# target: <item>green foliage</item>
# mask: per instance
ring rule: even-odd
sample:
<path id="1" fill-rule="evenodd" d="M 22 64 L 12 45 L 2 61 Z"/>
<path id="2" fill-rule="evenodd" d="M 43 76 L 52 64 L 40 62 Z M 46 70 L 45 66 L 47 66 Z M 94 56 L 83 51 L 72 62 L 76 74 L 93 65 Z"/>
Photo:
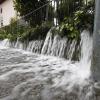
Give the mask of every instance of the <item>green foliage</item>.
<path id="1" fill-rule="evenodd" d="M 27 14 L 32 11 L 33 11 L 41 6 L 47 2 L 47 0 L 14 0 L 14 8 L 15 8 L 18 13 L 19 11 L 19 15 L 22 16 Z"/>
<path id="2" fill-rule="evenodd" d="M 5 30 L 0 29 L 0 40 L 2 40 L 6 38 Z"/>
<path id="3" fill-rule="evenodd" d="M 30 41 L 36 39 L 44 39 L 45 38 L 47 33 L 50 29 L 51 27 L 51 23 L 49 22 L 44 23 L 46 22 L 42 23 L 39 27 L 38 25 L 34 28 L 30 28 L 21 35 L 20 40 L 23 41 L 28 39 Z"/>
<path id="4" fill-rule="evenodd" d="M 18 37 L 14 34 L 9 33 L 7 29 L 6 31 L 3 27 L 3 29 L 0 29 L 0 40 L 2 40 L 6 38 L 10 39 L 12 41 L 16 40 L 17 38 Z"/>
<path id="5" fill-rule="evenodd" d="M 32 12 L 39 8 L 40 7 L 41 7 L 49 1 L 47 0 L 14 0 L 14 7 L 15 9 L 18 13 L 18 15 L 24 17 L 22 16 L 26 16 L 24 18 L 25 22 L 26 20 L 30 25 L 35 27 L 37 25 L 41 25 L 42 21 L 46 19 L 47 7 L 47 6 L 44 7 L 33 13 L 29 13 Z M 51 12 L 47 12 L 50 14 L 51 14 Z M 50 17 L 49 18 L 50 20 Z"/>
<path id="6" fill-rule="evenodd" d="M 57 8 L 58 14 L 57 12 L 58 16 L 59 22 L 62 22 L 63 21 L 65 17 L 70 17 L 68 16 L 72 17 L 74 13 L 75 12 L 82 7 L 84 3 L 83 4 L 84 0 L 58 0 L 62 3 L 58 4 L 58 10 Z"/>
<path id="7" fill-rule="evenodd" d="M 62 36 L 66 36 L 70 39 L 78 39 L 79 38 L 79 34 L 80 32 L 74 27 L 73 23 L 68 24 L 70 23 L 66 23 L 66 21 L 60 25 L 60 35 Z"/>
<path id="8" fill-rule="evenodd" d="M 60 31 L 61 29 L 60 35 L 62 36 L 66 36 L 71 39 L 76 38 L 74 39 L 78 39 L 79 38 L 79 34 L 81 30 L 87 29 L 93 32 L 93 28 L 94 18 L 94 4 L 95 4 L 93 0 L 91 1 L 89 1 L 87 5 L 83 5 L 82 7 L 79 6 L 80 9 L 77 10 L 73 12 L 71 16 L 67 16 L 66 14 L 66 16 L 63 20 L 63 21 L 60 26 Z"/>
<path id="9" fill-rule="evenodd" d="M 85 0 L 61 0 L 61 4 L 59 5 L 57 11 L 58 9 L 58 20 L 60 24 L 65 21 L 66 17 L 68 19 L 66 20 L 68 24 L 70 23 L 72 24 L 72 22 L 69 22 L 71 21 L 69 20 L 73 21 L 74 25 L 74 27 L 78 29 L 79 30 L 83 30 L 81 29 L 88 28 L 89 30 L 93 30 L 94 15 L 94 8 L 95 0 L 86 1 L 88 2 L 86 4 Z"/>
<path id="10" fill-rule="evenodd" d="M 94 0 L 89 1 L 86 6 L 83 2 L 83 0 L 60 0 L 63 2 L 61 6 L 61 4 L 56 4 L 59 5 L 57 9 L 58 13 L 58 14 L 56 13 L 58 17 L 58 21 L 60 21 L 59 26 L 59 28 L 56 28 L 52 30 L 52 33 L 57 34 L 58 34 L 62 37 L 66 36 L 70 39 L 77 39 L 79 38 L 79 34 L 81 30 L 88 28 L 90 30 L 94 29 L 93 28 L 94 16 Z M 47 20 L 43 22 L 43 20 L 39 19 L 40 18 L 34 19 L 36 22 L 35 26 L 33 25 L 30 26 L 29 23 L 26 25 L 19 24 L 20 20 L 15 19 L 17 18 L 12 18 L 9 25 L 6 26 L 1 29 L 0 30 L 0 39 L 8 38 L 13 41 L 17 39 L 19 37 L 21 41 L 27 40 L 27 38 L 30 42 L 30 40 L 39 39 L 44 39 L 47 33 L 52 26 L 52 17 L 53 15 L 54 17 L 53 8 L 51 7 L 52 10 L 48 12 L 51 16 L 48 16 L 49 21 L 47 23 Z M 42 4 L 38 5 L 39 3 L 41 3 L 36 0 L 28 0 L 30 1 L 24 0 L 26 1 L 20 0 L 16 0 L 13 2 L 17 4 L 15 4 L 15 9 L 17 9 L 18 13 L 19 11 L 21 16 L 22 16 L 28 12 L 29 12 L 31 7 L 29 7 L 28 9 L 29 4 L 31 6 L 30 2 L 31 3 L 34 2 L 39 2 L 37 3 L 31 5 L 33 6 L 39 6 Z M 31 22 L 30 21 L 33 23 L 33 19 L 30 19 L 34 16 L 28 16 L 28 20 L 26 16 L 27 22 Z M 44 3 L 46 3 L 46 0 L 43 0 Z M 46 13 L 46 8 L 44 12 Z M 32 9 L 32 10 L 35 9 L 34 7 Z M 25 19 L 24 21 L 26 22 Z M 40 22 L 39 24 L 37 23 Z M 73 5 L 74 3 L 74 7 Z M 69 8 L 70 6 L 70 10 Z M 39 21 L 41 20 L 41 22 Z M 79 3 L 76 3 L 77 2 Z M 23 9 L 24 8 L 26 9 Z"/>
<path id="11" fill-rule="evenodd" d="M 93 31 L 94 17 L 94 3 L 95 2 L 92 1 L 88 2 L 88 4 L 86 7 L 82 8 L 79 10 L 75 12 L 74 17 L 75 26 L 79 29 L 85 29 L 86 28 L 90 30 L 91 31 Z"/>
<path id="12" fill-rule="evenodd" d="M 31 40 L 37 39 L 41 39 L 45 38 L 45 37 L 47 33 L 51 27 L 52 23 L 50 22 L 44 22 L 39 26 L 38 24 L 36 27 L 32 27 L 20 24 L 18 24 L 18 21 L 20 21 L 20 20 L 16 21 L 16 19 L 12 18 L 9 25 L 6 26 L 1 28 L 0 31 L 0 39 L 4 39 L 7 38 L 11 40 L 12 41 L 14 41 L 18 38 L 20 38 L 21 41 L 27 40 L 28 38 L 29 42 Z"/>

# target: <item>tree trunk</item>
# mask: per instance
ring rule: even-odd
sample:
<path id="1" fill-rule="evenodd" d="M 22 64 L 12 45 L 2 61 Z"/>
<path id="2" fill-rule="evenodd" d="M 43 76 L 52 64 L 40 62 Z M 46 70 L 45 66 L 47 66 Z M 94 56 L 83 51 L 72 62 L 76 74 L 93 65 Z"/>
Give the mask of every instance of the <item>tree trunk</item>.
<path id="1" fill-rule="evenodd" d="M 93 41 L 93 53 L 92 66 L 91 68 L 92 74 L 94 81 L 99 82 L 100 82 L 100 0 L 96 0 L 95 4 L 96 4 L 95 8 L 96 6 L 95 11 L 96 9 L 95 15 L 94 28 Z"/>

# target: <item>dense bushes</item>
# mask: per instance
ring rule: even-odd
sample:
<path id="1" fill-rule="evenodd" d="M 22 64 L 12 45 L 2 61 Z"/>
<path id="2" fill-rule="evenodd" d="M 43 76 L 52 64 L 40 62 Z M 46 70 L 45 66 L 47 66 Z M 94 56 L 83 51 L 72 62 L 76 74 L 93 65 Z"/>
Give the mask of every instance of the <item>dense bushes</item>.
<path id="1" fill-rule="evenodd" d="M 60 3 L 61 1 L 60 5 L 59 3 L 57 3 L 58 5 L 58 10 L 57 8 L 58 12 L 57 12 L 59 23 L 63 21 L 66 16 L 68 17 L 69 15 L 69 17 L 73 16 L 73 13 L 80 9 L 84 4 L 84 1 L 86 0 L 59 0 Z M 57 1 L 57 2 L 58 2 L 59 1 Z"/>
<path id="2" fill-rule="evenodd" d="M 87 28 L 88 29 L 91 31 L 93 30 L 94 10 L 94 0 L 91 0 L 87 5 L 83 4 L 83 0 L 82 2 L 78 2 L 81 0 L 77 0 L 73 3 L 75 4 L 73 7 L 71 2 L 74 0 L 71 0 L 69 3 L 69 5 L 67 3 L 67 6 L 66 7 L 67 0 L 66 3 L 61 6 L 61 5 L 57 8 L 58 13 L 56 17 L 57 17 L 58 23 L 60 20 L 59 26 L 58 24 L 58 28 L 56 28 L 52 31 L 56 34 L 58 34 L 62 37 L 66 36 L 70 39 L 78 39 L 80 34 L 79 33 L 83 30 Z M 13 41 L 17 39 L 18 38 L 22 41 L 27 40 L 32 41 L 30 40 L 39 39 L 44 39 L 47 33 L 52 26 L 53 25 L 51 20 L 42 22 L 43 23 L 39 25 L 37 24 L 36 26 L 26 25 L 19 24 L 17 23 L 21 20 L 12 19 L 10 23 L 11 24 L 0 29 L 0 39 L 8 38 Z M 68 10 L 69 8 L 67 7 L 71 5 L 74 10 L 71 11 L 71 10 L 72 9 Z M 76 2 L 80 3 L 77 6 Z M 63 8 L 63 10 L 65 11 L 61 12 Z M 69 10 L 70 12 L 70 14 L 69 15 Z M 64 14 L 65 12 L 67 14 Z M 62 12 L 63 14 L 61 14 Z"/>
<path id="3" fill-rule="evenodd" d="M 78 39 L 80 31 L 78 30 L 77 29 L 74 25 L 73 20 L 69 19 L 70 18 L 65 18 L 64 22 L 60 25 L 60 27 L 61 35 L 66 36 L 70 39 L 75 39 L 73 38 Z"/>
<path id="4" fill-rule="evenodd" d="M 51 23 L 49 22 L 43 22 L 39 27 L 38 25 L 35 27 L 24 26 L 22 25 L 17 26 L 16 22 L 12 23 L 9 25 L 5 27 L 0 29 L 0 39 L 4 39 L 7 38 L 11 40 L 12 41 L 16 40 L 18 38 L 22 41 L 29 39 L 28 40 L 30 41 L 36 39 L 41 39 L 45 38 L 45 37 L 47 33 L 51 27 Z"/>
<path id="5" fill-rule="evenodd" d="M 74 39 L 72 38 L 78 39 L 80 34 L 79 34 L 82 30 L 87 29 L 92 32 L 93 32 L 94 20 L 94 3 L 95 5 L 94 0 L 92 0 L 88 2 L 88 4 L 81 7 L 79 7 L 81 8 L 77 10 L 72 13 L 71 16 L 66 16 L 63 20 L 60 25 L 60 35 L 62 36 L 66 36 L 70 39 Z"/>
<path id="6" fill-rule="evenodd" d="M 34 28 L 30 28 L 21 35 L 20 38 L 21 41 L 26 40 L 28 39 L 29 41 L 37 39 L 44 39 L 45 38 L 47 33 L 50 29 L 51 27 L 51 23 L 49 22 L 46 22 L 42 23 L 39 27 L 38 25 Z"/>
<path id="7" fill-rule="evenodd" d="M 75 25 L 77 28 L 82 30 L 87 28 L 89 31 L 93 31 L 94 21 L 94 11 L 95 13 L 94 8 L 94 3 L 95 5 L 94 0 L 91 0 L 90 3 L 89 1 L 87 6 L 83 7 L 79 10 L 74 13 L 74 17 Z"/>

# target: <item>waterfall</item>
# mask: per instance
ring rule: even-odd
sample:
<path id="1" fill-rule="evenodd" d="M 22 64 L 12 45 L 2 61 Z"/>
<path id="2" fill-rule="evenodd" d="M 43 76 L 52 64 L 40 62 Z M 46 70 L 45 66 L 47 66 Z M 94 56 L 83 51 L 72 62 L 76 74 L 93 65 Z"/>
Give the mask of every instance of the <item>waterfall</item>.
<path id="1" fill-rule="evenodd" d="M 28 41 L 26 45 L 25 42 L 21 42 L 19 39 L 14 43 L 11 42 L 7 39 L 0 42 L 0 47 L 10 47 L 9 49 L 4 50 L 0 50 L 0 57 L 1 64 L 0 71 L 0 86 L 2 86 L 8 89 L 9 90 L 8 86 L 10 85 L 13 86 L 11 93 L 10 94 L 6 96 L 2 96 L 4 94 L 0 94 L 1 98 L 0 100 L 16 100 L 14 99 L 21 100 L 72 100 L 96 100 L 95 97 L 92 86 L 92 82 L 90 79 L 91 72 L 90 71 L 91 64 L 92 40 L 92 35 L 91 37 L 89 31 L 85 30 L 80 34 L 80 44 L 76 39 L 70 40 L 66 37 L 61 37 L 61 36 L 57 34 L 53 34 L 50 29 L 47 35 L 45 39 L 46 40 L 34 40 L 29 42 Z M 28 51 L 33 52 L 32 54 L 22 53 L 24 52 L 20 50 L 20 52 L 16 51 L 16 48 L 25 50 Z M 75 61 L 73 61 L 73 57 L 77 54 L 79 59 Z M 11 49 L 11 46 L 15 48 L 14 50 Z M 2 81 L 6 81 L 5 84 L 1 84 L 4 82 Z M 4 64 L 2 60 L 2 58 L 4 60 Z"/>
<path id="2" fill-rule="evenodd" d="M 84 30 L 81 35 L 81 52 L 80 65 L 82 66 L 83 70 L 86 70 L 85 72 L 87 72 L 90 71 L 91 62 L 91 58 L 93 57 L 91 57 L 92 53 L 92 46 L 93 42 L 92 44 L 93 38 L 88 34 L 90 34 L 89 31 Z M 88 68 L 88 71 L 86 69 Z M 90 73 L 91 72 L 89 72 L 89 73 Z"/>
<path id="3" fill-rule="evenodd" d="M 52 36 L 54 35 L 50 32 L 52 31 L 50 30 L 47 35 L 42 49 L 41 53 L 44 54 L 55 56 L 61 57 L 64 58 L 65 57 L 66 59 L 66 57 L 71 60 L 73 56 L 74 50 L 75 52 L 75 48 L 77 41 L 76 40 L 70 41 L 68 41 L 67 37 L 63 37 L 62 39 L 59 35 Z"/>
<path id="4" fill-rule="evenodd" d="M 37 41 L 33 41 L 29 42 L 29 43 L 26 50 L 32 52 L 37 53 L 41 53 L 41 49 L 43 44 L 43 40 L 35 40 Z"/>
<path id="5" fill-rule="evenodd" d="M 25 49 L 27 51 L 33 52 L 34 53 L 43 54 L 47 55 L 60 57 L 62 58 L 66 58 L 71 61 L 73 57 L 73 56 L 76 52 L 77 54 L 76 49 L 80 49 L 79 48 L 80 45 L 81 56 L 79 56 L 79 62 L 78 66 L 80 66 L 82 70 L 81 70 L 80 73 L 76 73 L 80 75 L 81 75 L 82 72 L 83 77 L 88 76 L 89 76 L 90 72 L 91 61 L 92 49 L 92 36 L 90 36 L 90 34 L 88 30 L 84 30 L 81 34 L 81 40 L 79 44 L 78 45 L 77 47 L 77 40 L 73 39 L 75 40 L 68 40 L 68 38 L 66 37 L 61 38 L 59 35 L 56 35 L 52 34 L 51 30 L 50 30 L 47 35 L 45 40 L 35 40 L 28 42 L 27 47 L 26 45 L 26 49 L 24 46 L 25 46 L 25 41 L 23 44 L 18 38 L 16 42 L 17 43 L 12 43 L 7 39 L 4 40 L 0 42 L 0 46 L 3 47 L 12 47 L 20 49 Z M 84 71 L 83 70 L 85 70 L 85 74 L 83 74 Z M 13 44 L 14 46 L 11 45 Z"/>
<path id="6" fill-rule="evenodd" d="M 37 40 L 29 41 L 28 43 L 24 42 L 21 42 L 18 38 L 17 41 L 15 43 L 11 42 L 7 39 L 4 40 L 0 42 L 0 45 L 3 47 L 13 47 L 15 48 L 24 50 L 29 51 L 35 53 L 43 54 L 48 55 L 55 56 L 63 58 L 68 58 L 66 59 L 72 60 L 75 53 L 77 53 L 77 55 L 80 55 L 76 52 L 79 52 L 79 48 L 81 45 L 81 57 L 78 58 L 82 61 L 80 62 L 84 61 L 88 61 L 88 55 L 90 51 L 86 51 L 88 47 L 91 51 L 92 45 L 91 47 L 92 43 L 92 37 L 90 37 L 89 33 L 90 35 L 89 31 L 85 30 L 81 33 L 81 41 L 79 44 L 78 41 L 76 39 L 72 40 L 68 40 L 68 38 L 66 37 L 62 37 L 58 35 L 54 35 L 51 31 L 51 29 L 47 34 L 46 39 L 44 40 Z M 87 43 L 88 42 L 91 44 L 86 45 Z M 78 43 L 78 47 L 77 45 Z M 85 51 L 85 55 L 84 53 Z"/>
<path id="7" fill-rule="evenodd" d="M 3 47 L 13 47 L 18 49 L 22 49 L 23 51 L 23 49 L 27 51 L 31 51 L 30 52 L 48 55 L 55 56 L 63 58 L 68 58 L 66 59 L 72 60 L 73 56 L 75 53 L 75 49 L 78 49 L 76 48 L 77 40 L 73 39 L 75 40 L 68 40 L 68 38 L 66 37 L 62 37 L 58 35 L 54 35 L 51 31 L 51 29 L 47 34 L 46 39 L 44 40 L 35 40 L 31 41 L 26 44 L 26 42 L 21 42 L 18 37 L 17 41 L 15 43 L 11 42 L 7 39 L 6 39 L 0 43 L 2 46 Z"/>
<path id="8" fill-rule="evenodd" d="M 9 47 L 10 45 L 10 41 L 7 39 L 6 39 L 0 42 L 0 48 Z"/>

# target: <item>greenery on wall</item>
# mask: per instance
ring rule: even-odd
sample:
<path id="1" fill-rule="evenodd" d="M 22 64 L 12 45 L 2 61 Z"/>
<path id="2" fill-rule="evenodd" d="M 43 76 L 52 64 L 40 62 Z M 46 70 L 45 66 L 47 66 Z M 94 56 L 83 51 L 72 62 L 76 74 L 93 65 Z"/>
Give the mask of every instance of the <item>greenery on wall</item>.
<path id="1" fill-rule="evenodd" d="M 7 26 L 0 29 L 0 39 L 4 39 L 7 38 L 11 40 L 11 41 L 15 41 L 18 37 L 21 41 L 27 40 L 28 39 L 30 41 L 36 39 L 44 39 L 45 38 L 47 33 L 50 29 L 52 24 L 49 22 L 44 22 L 40 25 L 38 25 L 35 27 L 25 26 L 21 25 L 17 25 L 17 22 L 15 21 L 11 21 L 10 25 Z"/>
<path id="2" fill-rule="evenodd" d="M 50 29 L 52 24 L 49 22 L 46 22 L 42 23 L 39 27 L 38 25 L 34 28 L 30 28 L 26 30 L 28 31 L 24 31 L 23 34 L 20 35 L 20 40 L 23 41 L 28 39 L 30 42 L 31 40 L 44 39 L 46 37 L 47 33 Z"/>
<path id="3" fill-rule="evenodd" d="M 60 0 L 61 2 L 62 3 L 58 5 L 57 12 L 56 11 L 57 16 L 56 16 L 59 22 L 59 26 L 58 24 L 59 29 L 56 29 L 55 27 L 55 33 L 59 34 L 62 37 L 66 36 L 70 39 L 78 39 L 81 31 L 85 29 L 87 29 L 91 31 L 93 31 L 94 15 L 94 0 L 89 1 L 86 5 L 83 1 L 85 0 Z M 19 37 L 20 40 L 23 41 L 28 39 L 30 41 L 34 39 L 41 39 L 45 38 L 45 37 L 47 33 L 50 29 L 52 26 L 52 22 L 51 20 L 47 20 L 43 21 L 41 18 L 41 24 L 38 24 L 39 19 L 38 17 L 35 21 L 38 23 L 35 23 L 35 26 L 30 24 L 26 25 L 18 24 L 20 23 L 17 23 L 21 21 L 14 18 L 12 19 L 11 20 L 10 25 L 4 27 L 0 29 L 0 39 L 8 38 L 13 41 L 17 39 Z M 15 8 L 19 13 L 20 11 L 20 16 L 22 16 L 26 14 L 37 7 L 41 6 L 41 3 L 39 2 L 45 3 L 48 1 L 46 0 L 39 0 L 41 1 L 35 0 L 15 0 Z M 34 16 L 28 16 L 28 20 L 27 17 L 25 18 L 27 19 L 26 22 L 29 23 L 29 22 L 33 23 L 33 18 L 31 21 L 30 19 Z M 50 13 L 52 13 L 54 16 L 53 7 L 52 9 Z M 65 2 L 65 3 L 62 2 L 66 1 Z M 67 7 L 66 5 L 67 2 Z M 29 8 L 27 7 L 30 6 Z M 43 15 L 44 17 L 44 12 Z M 51 17 L 50 15 L 49 17 Z"/>
<path id="4" fill-rule="evenodd" d="M 84 5 L 80 4 L 79 6 L 79 10 L 78 8 L 77 10 L 78 6 L 75 7 L 77 8 L 71 11 L 73 12 L 70 12 L 70 16 L 66 15 L 66 17 L 64 17 L 60 23 L 60 27 L 61 33 L 60 31 L 61 36 L 66 36 L 71 39 L 75 38 L 78 39 L 80 34 L 79 34 L 82 30 L 87 29 L 91 32 L 93 32 L 94 20 L 94 11 L 95 13 L 94 8 L 94 3 L 95 5 L 94 0 L 92 0 L 88 2 L 87 5 L 83 4 Z M 74 0 L 76 2 L 77 0 L 76 1 Z M 82 1 L 81 2 L 82 4 Z"/>

